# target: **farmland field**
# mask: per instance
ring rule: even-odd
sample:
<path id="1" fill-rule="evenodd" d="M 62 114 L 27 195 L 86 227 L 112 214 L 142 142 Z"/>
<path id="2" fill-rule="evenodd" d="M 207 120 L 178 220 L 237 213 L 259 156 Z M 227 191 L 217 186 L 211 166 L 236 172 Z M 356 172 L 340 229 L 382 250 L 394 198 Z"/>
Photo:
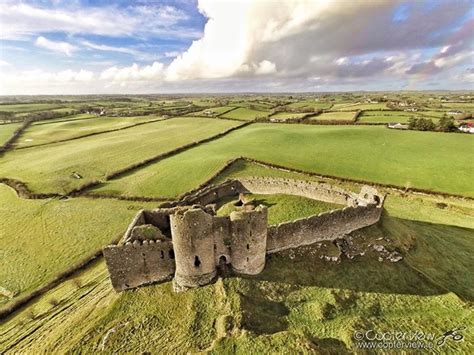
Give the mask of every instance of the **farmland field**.
<path id="1" fill-rule="evenodd" d="M 0 127 L 0 146 L 4 144 L 13 134 L 17 129 L 21 127 L 22 123 L 9 123 L 7 124 L 1 124 Z"/>
<path id="2" fill-rule="evenodd" d="M 223 118 L 228 118 L 244 120 L 252 120 L 258 117 L 264 117 L 268 116 L 269 112 L 267 111 L 259 111 L 241 107 L 234 110 L 221 116 Z"/>
<path id="3" fill-rule="evenodd" d="M 255 124 L 230 134 L 222 139 L 202 145 L 139 170 L 133 174 L 106 183 L 97 190 L 107 194 L 119 194 L 135 196 L 175 196 L 191 189 L 210 178 L 227 160 L 240 156 L 245 156 L 285 166 L 323 174 L 402 186 L 414 187 L 469 196 L 474 196 L 474 190 L 470 181 L 472 174 L 469 152 L 474 149 L 474 140 L 466 135 L 455 135 L 409 131 L 403 132 L 390 130 L 383 127 L 359 126 L 354 127 L 263 124 Z M 456 177 L 454 181 L 450 178 L 450 171 L 456 171 Z M 434 155 L 438 159 L 430 159 Z"/>
<path id="4" fill-rule="evenodd" d="M 222 106 L 218 107 L 214 107 L 197 112 L 194 112 L 187 115 L 190 116 L 206 116 L 208 115 L 207 112 L 211 112 L 211 116 L 212 115 L 216 116 L 226 112 L 229 111 L 233 110 L 235 107 L 231 106 Z"/>
<path id="5" fill-rule="evenodd" d="M 120 131 L 108 133 L 76 140 L 39 147 L 33 150 L 26 149 L 8 152 L 0 161 L 0 170 L 3 176 L 25 181 L 32 190 L 44 192 L 66 192 L 85 183 L 102 178 L 109 173 L 184 145 L 210 136 L 238 125 L 238 122 L 201 118 L 175 118 L 168 120 L 147 124 Z M 71 175 L 76 172 L 83 178 L 78 180 Z M 19 171 L 18 166 L 23 167 Z"/>
<path id="6" fill-rule="evenodd" d="M 125 117 L 121 118 L 111 117 L 103 117 L 83 119 L 76 119 L 59 122 L 51 122 L 47 124 L 33 125 L 27 128 L 23 133 L 21 139 L 17 140 L 16 147 L 25 147 L 49 143 L 62 140 L 65 140 L 103 131 L 123 128 L 132 126 L 139 123 L 160 119 L 160 117 L 152 116 L 140 116 L 138 117 Z"/>
<path id="7" fill-rule="evenodd" d="M 336 120 L 352 120 L 358 109 L 360 122 L 405 122 L 411 116 L 432 118 L 436 124 L 448 108 L 438 108 L 442 101 L 440 93 L 357 93 L 198 95 L 71 97 L 51 108 L 48 104 L 8 104 L 15 115 L 54 110 L 68 111 L 87 104 L 95 112 L 105 107 L 106 115 L 82 114 L 36 121 L 22 131 L 11 148 L 0 155 L 0 235 L 0 313 L 17 304 L 19 308 L 0 321 L 0 354 L 78 353 L 169 353 L 252 354 L 361 353 L 353 334 L 360 330 L 415 330 L 439 336 L 446 331 L 463 325 L 464 342 L 447 341 L 441 353 L 472 353 L 474 284 L 472 251 L 474 246 L 473 134 L 392 130 L 380 125 L 342 124 Z M 382 216 L 378 223 L 332 240 L 266 255 L 264 272 L 249 277 L 223 269 L 212 284 L 175 294 L 171 280 L 117 293 L 113 288 L 100 249 L 119 239 L 138 210 L 156 208 L 203 184 L 218 184 L 229 179 L 258 176 L 286 178 L 324 183 L 356 193 L 367 183 L 385 195 Z M 280 194 L 255 194 L 246 196 L 268 207 L 270 225 L 286 222 L 343 207 L 299 196 Z M 281 112 L 267 116 L 280 108 L 332 110 L 307 119 L 322 120 L 316 124 L 251 123 L 257 117 L 284 119 L 303 116 L 308 113 Z M 364 104 L 368 100 L 409 101 L 417 103 L 418 112 L 388 110 L 384 104 Z M 226 215 L 235 209 L 236 195 L 216 201 L 215 214 Z M 352 241 L 366 251 L 351 257 L 341 252 L 339 243 Z M 0 125 L 0 143 L 6 140 L 22 123 Z M 375 251 L 382 246 L 403 257 L 396 261 L 381 258 Z M 162 120 L 163 108 L 190 107 L 201 112 L 170 113 Z M 218 118 L 196 117 L 208 110 L 216 111 Z M 446 93 L 453 100 L 460 100 L 468 94 Z M 63 275 L 85 260 L 92 260 L 72 273 Z M 160 114 L 126 116 L 155 109 Z M 96 182 L 78 193 L 72 189 Z M 34 297 L 22 305 L 18 303 L 30 295 Z M 51 195 L 29 195 L 28 190 Z"/>
<path id="8" fill-rule="evenodd" d="M 8 112 L 23 113 L 29 112 L 49 110 L 59 108 L 60 108 L 64 105 L 56 104 L 43 103 L 39 103 L 35 104 L 34 103 L 30 104 L 18 104 L 4 105 L 0 105 L 0 111 Z"/>
<path id="9" fill-rule="evenodd" d="M 105 244 L 117 239 L 121 235 L 129 219 L 145 204 L 105 199 L 97 200 L 91 200 L 80 198 L 68 200 L 49 199 L 45 200 L 28 200 L 17 197 L 14 190 L 0 183 L 0 248 L 2 252 L 2 267 L 0 271 L 1 286 L 18 296 L 39 286 L 83 259 L 92 255 Z M 6 298 L 0 296 L 0 303 L 6 302 Z M 19 219 L 29 223 L 18 223 Z M 150 202 L 144 206 L 153 206 Z"/>
<path id="10" fill-rule="evenodd" d="M 286 106 L 290 108 L 301 109 L 308 109 L 312 111 L 319 109 L 327 109 L 331 107 L 331 104 L 323 102 L 314 101 L 310 101 L 308 100 L 306 101 L 301 101 L 290 104 Z"/>
<path id="11" fill-rule="evenodd" d="M 335 104 L 331 109 L 335 111 L 340 110 L 340 111 L 361 110 L 379 110 L 388 109 L 388 108 L 385 103 L 356 103 L 352 104 L 344 103 L 342 104 Z"/>
<path id="12" fill-rule="evenodd" d="M 297 119 L 305 117 L 308 114 L 306 113 L 301 113 L 283 112 L 279 112 L 268 117 L 271 119 L 280 120 Z"/>
<path id="13" fill-rule="evenodd" d="M 403 123 L 407 123 L 410 117 L 417 117 L 417 113 L 408 112 L 400 111 L 364 111 L 357 119 L 362 122 L 375 123 L 389 123 L 394 122 Z"/>
<path id="14" fill-rule="evenodd" d="M 356 112 L 348 111 L 341 111 L 339 112 L 325 112 L 318 115 L 310 118 L 310 120 L 323 120 L 321 121 L 330 120 L 336 120 L 353 121 L 355 116 Z"/>
<path id="15" fill-rule="evenodd" d="M 91 114 L 75 114 L 77 115 L 73 115 L 61 117 L 53 119 L 35 121 L 30 124 L 34 126 L 37 125 L 42 125 L 60 122 L 64 122 L 76 120 L 81 120 L 86 119 L 95 118 L 98 116 Z"/>

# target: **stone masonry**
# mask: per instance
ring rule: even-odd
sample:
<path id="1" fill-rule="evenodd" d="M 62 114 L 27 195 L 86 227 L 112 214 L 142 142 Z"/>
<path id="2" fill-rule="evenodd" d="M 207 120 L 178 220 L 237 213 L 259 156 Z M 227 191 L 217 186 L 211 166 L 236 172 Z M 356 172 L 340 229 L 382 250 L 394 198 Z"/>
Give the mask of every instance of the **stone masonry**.
<path id="1" fill-rule="evenodd" d="M 235 273 L 247 275 L 257 275 L 265 268 L 265 255 L 325 240 L 335 240 L 355 230 L 377 223 L 380 218 L 383 207 L 383 198 L 376 189 L 365 185 L 358 194 L 323 183 L 276 178 L 258 177 L 236 180 L 229 180 L 219 185 L 212 185 L 186 195 L 168 208 L 161 208 L 149 211 L 142 210 L 136 215 L 119 244 L 105 247 L 103 251 L 113 287 L 120 291 L 151 283 L 173 279 L 174 291 L 181 291 L 210 283 L 216 276 L 219 270 L 230 266 Z M 216 216 L 213 203 L 226 196 L 238 196 L 243 193 L 273 194 L 281 193 L 301 196 L 346 205 L 344 208 L 277 225 L 267 226 L 267 207 L 254 205 L 245 201 L 240 209 L 224 217 Z"/>

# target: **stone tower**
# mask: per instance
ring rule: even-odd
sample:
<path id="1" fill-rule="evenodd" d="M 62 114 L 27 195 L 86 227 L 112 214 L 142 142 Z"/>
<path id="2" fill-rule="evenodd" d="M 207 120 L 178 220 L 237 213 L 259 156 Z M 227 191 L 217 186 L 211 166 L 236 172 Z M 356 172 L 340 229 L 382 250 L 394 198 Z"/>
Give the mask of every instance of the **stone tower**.
<path id="1" fill-rule="evenodd" d="M 216 266 L 214 254 L 213 221 L 213 217 L 200 208 L 192 208 L 187 210 L 178 212 L 170 216 L 171 232 L 176 264 L 175 283 L 175 290 L 182 290 L 188 288 L 196 287 L 207 284 L 216 276 Z"/>
<path id="2" fill-rule="evenodd" d="M 265 265 L 266 246 L 267 234 L 267 217 L 268 209 L 263 206 L 259 206 L 254 209 L 250 210 L 235 211 L 230 214 L 231 226 L 231 257 L 232 269 L 238 273 L 252 275 L 259 274 L 263 269 Z"/>

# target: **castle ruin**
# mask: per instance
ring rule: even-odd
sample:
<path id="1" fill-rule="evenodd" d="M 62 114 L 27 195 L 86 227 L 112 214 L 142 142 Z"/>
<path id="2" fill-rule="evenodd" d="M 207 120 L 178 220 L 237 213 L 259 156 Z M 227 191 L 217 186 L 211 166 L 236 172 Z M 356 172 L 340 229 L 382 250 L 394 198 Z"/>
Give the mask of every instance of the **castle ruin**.
<path id="1" fill-rule="evenodd" d="M 256 177 L 236 180 L 229 180 L 219 185 L 211 185 L 185 195 L 181 199 L 162 208 L 138 212 L 118 245 L 106 246 L 103 251 L 114 290 L 120 291 L 148 284 L 173 279 L 175 292 L 208 284 L 216 277 L 218 270 L 229 267 L 236 273 L 246 275 L 256 275 L 264 270 L 266 255 L 283 250 L 311 244 L 325 240 L 335 240 L 355 230 L 374 224 L 380 219 L 384 197 L 373 187 L 363 186 L 359 194 L 353 193 L 325 183 L 266 177 Z M 276 225 L 268 225 L 266 206 L 255 206 L 244 198 L 246 193 L 263 194 L 290 194 L 345 205 L 343 208 Z M 241 207 L 226 216 L 216 216 L 216 202 L 221 198 L 240 195 Z"/>

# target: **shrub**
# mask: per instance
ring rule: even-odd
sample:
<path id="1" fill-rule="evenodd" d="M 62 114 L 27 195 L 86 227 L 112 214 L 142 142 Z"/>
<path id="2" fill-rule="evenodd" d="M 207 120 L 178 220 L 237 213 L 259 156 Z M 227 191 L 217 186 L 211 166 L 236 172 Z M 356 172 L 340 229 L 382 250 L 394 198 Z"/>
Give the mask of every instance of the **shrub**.
<path id="1" fill-rule="evenodd" d="M 456 130 L 456 127 L 454 123 L 454 119 L 451 117 L 443 116 L 440 120 L 438 125 L 438 129 L 441 131 L 446 132 L 451 132 Z"/>

